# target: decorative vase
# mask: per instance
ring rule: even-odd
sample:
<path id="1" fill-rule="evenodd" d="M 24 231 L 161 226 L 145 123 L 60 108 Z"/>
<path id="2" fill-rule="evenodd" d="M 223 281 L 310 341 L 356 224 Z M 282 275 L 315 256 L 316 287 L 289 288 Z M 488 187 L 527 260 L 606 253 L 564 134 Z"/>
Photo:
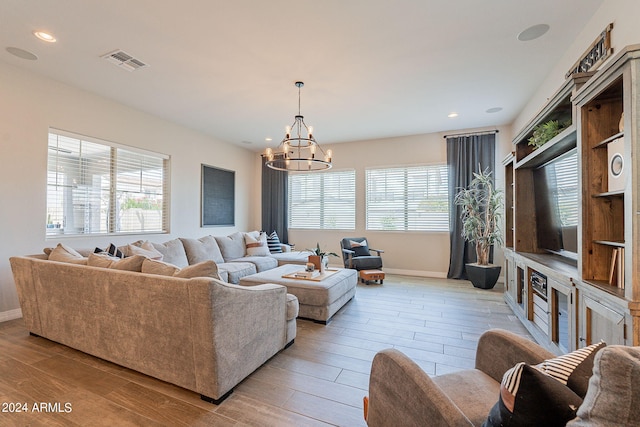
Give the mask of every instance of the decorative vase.
<path id="1" fill-rule="evenodd" d="M 322 257 L 317 255 L 309 255 L 308 260 L 308 262 L 314 264 L 315 271 L 316 270 L 321 271 L 322 265 Z"/>
<path id="2" fill-rule="evenodd" d="M 474 287 L 482 289 L 491 289 L 495 286 L 501 270 L 501 265 L 479 265 L 476 263 L 466 264 L 466 271 L 468 279 L 471 281 Z"/>

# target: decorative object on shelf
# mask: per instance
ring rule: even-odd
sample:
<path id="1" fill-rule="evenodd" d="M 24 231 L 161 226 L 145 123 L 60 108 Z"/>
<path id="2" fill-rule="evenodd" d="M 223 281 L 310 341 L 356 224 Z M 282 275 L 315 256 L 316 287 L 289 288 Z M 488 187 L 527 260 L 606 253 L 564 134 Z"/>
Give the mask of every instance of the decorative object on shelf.
<path id="1" fill-rule="evenodd" d="M 619 123 L 619 132 L 624 132 L 624 111 L 621 115 Z"/>
<path id="2" fill-rule="evenodd" d="M 565 79 L 574 74 L 588 72 L 596 69 L 603 63 L 605 59 L 614 52 L 611 46 L 611 31 L 613 27 L 613 23 L 610 23 L 600 34 L 596 39 L 582 55 L 580 58 L 565 75 Z"/>
<path id="3" fill-rule="evenodd" d="M 571 125 L 571 119 L 561 122 L 558 120 L 552 120 L 539 124 L 534 128 L 532 137 L 528 141 L 528 146 L 533 146 L 537 149 L 546 143 Z"/>
<path id="4" fill-rule="evenodd" d="M 502 234 L 500 228 L 500 219 L 503 202 L 501 191 L 494 188 L 491 178 L 491 172 L 485 171 L 474 173 L 474 178 L 467 189 L 461 189 L 454 198 L 454 203 L 462 207 L 462 222 L 463 226 L 462 235 L 469 243 L 475 243 L 477 263 L 466 264 L 467 275 L 475 287 L 486 289 L 490 289 L 494 287 L 499 275 L 501 266 L 489 264 L 489 256 L 492 245 L 502 243 Z"/>
<path id="5" fill-rule="evenodd" d="M 316 248 L 312 249 L 306 249 L 313 254 L 308 256 L 308 262 L 313 264 L 316 270 L 320 271 L 321 273 L 325 271 L 328 265 L 328 256 L 333 256 L 338 257 L 337 253 L 331 252 L 326 252 L 322 251 L 318 242 Z"/>
<path id="6" fill-rule="evenodd" d="M 625 165 L 625 139 L 623 136 L 612 141 L 607 144 L 608 174 L 608 192 L 624 191 L 626 184 L 627 168 Z"/>
<path id="7" fill-rule="evenodd" d="M 265 164 L 270 168 L 277 170 L 295 172 L 300 172 L 319 171 L 328 169 L 332 167 L 332 150 L 324 151 L 317 142 L 313 135 L 313 127 L 305 125 L 304 118 L 300 112 L 300 89 L 304 86 L 303 82 L 299 81 L 294 84 L 298 87 L 298 113 L 294 118 L 294 122 L 291 126 L 287 126 L 285 136 L 280 145 L 279 152 L 276 153 L 272 148 L 267 148 L 265 155 L 267 160 Z M 315 156 L 321 154 L 320 158 Z"/>

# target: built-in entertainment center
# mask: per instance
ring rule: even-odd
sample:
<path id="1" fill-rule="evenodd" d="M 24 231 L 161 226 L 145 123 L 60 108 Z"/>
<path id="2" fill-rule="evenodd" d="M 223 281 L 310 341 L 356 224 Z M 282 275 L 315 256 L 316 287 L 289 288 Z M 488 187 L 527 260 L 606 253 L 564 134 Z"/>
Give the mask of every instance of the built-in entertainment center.
<path id="1" fill-rule="evenodd" d="M 561 354 L 603 340 L 608 344 L 640 345 L 640 189 L 639 185 L 640 161 L 637 154 L 640 135 L 640 45 L 626 47 L 602 66 L 597 72 L 573 74 L 513 140 L 514 150 L 503 162 L 505 169 L 505 300 L 536 339 L 556 353 Z M 543 125 L 557 128 L 561 132 L 542 145 L 530 145 Z"/>

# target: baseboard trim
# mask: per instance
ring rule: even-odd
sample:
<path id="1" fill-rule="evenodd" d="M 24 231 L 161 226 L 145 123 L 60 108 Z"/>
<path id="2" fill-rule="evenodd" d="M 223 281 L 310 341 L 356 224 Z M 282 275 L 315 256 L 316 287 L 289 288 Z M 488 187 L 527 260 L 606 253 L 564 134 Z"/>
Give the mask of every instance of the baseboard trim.
<path id="1" fill-rule="evenodd" d="M 446 278 L 447 274 L 446 272 L 439 272 L 416 270 L 394 269 L 383 267 L 383 271 L 389 274 L 393 274 L 402 275 L 422 277 L 437 278 Z"/>
<path id="2" fill-rule="evenodd" d="M 20 318 L 22 317 L 22 313 L 20 308 L 12 310 L 1 312 L 0 313 L 0 322 L 3 322 Z"/>

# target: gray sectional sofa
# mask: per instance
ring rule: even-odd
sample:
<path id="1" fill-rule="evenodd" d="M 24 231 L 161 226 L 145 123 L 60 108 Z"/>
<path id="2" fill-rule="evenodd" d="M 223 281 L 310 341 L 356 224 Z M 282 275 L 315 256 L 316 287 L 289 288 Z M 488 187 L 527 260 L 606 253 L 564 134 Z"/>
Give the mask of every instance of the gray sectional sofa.
<path id="1" fill-rule="evenodd" d="M 242 232 L 223 237 L 206 236 L 200 239 L 176 239 L 161 244 L 145 242 L 147 248 L 161 255 L 162 261 L 138 254 L 116 261 L 107 256 L 77 252 L 63 245 L 44 251 L 50 255 L 12 257 L 10 261 L 26 326 L 31 333 L 196 392 L 205 400 L 217 403 L 226 397 L 237 384 L 278 352 L 292 343 L 296 335 L 296 319 L 299 308 L 297 298 L 287 293 L 285 286 L 269 284 L 252 287 L 236 286 L 241 277 L 275 267 L 281 262 L 306 262 L 307 254 L 293 252 L 282 254 L 279 260 L 271 255 L 247 256 Z"/>

